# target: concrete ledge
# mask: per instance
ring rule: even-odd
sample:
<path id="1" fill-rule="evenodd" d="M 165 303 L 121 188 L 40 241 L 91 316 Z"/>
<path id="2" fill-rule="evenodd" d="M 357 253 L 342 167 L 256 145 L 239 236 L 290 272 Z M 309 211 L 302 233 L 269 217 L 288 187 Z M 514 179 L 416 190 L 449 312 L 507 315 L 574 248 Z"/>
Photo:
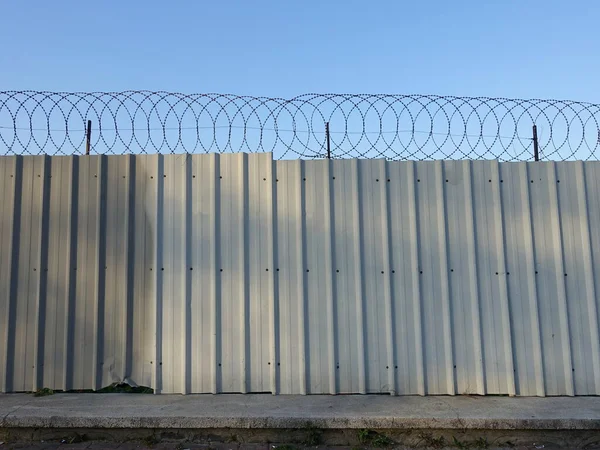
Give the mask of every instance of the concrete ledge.
<path id="1" fill-rule="evenodd" d="M 321 429 L 371 429 L 406 430 L 410 429 L 463 430 L 600 430 L 600 397 L 548 398 L 464 397 L 324 396 L 274 396 L 266 394 L 248 395 L 194 395 L 86 394 L 60 394 L 39 398 L 24 394 L 0 394 L 0 428 L 121 429 L 223 429 L 227 428 L 278 429 L 316 428 Z"/>

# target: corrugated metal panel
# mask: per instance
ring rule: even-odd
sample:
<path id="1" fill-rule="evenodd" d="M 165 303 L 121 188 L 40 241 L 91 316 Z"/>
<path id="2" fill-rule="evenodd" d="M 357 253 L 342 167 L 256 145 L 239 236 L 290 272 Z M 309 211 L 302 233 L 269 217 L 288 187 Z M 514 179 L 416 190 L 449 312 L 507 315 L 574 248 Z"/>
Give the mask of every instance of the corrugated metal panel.
<path id="1" fill-rule="evenodd" d="M 332 393 L 568 395 L 600 395 L 599 287 L 600 259 L 600 166 L 595 162 L 502 163 L 486 161 L 387 162 L 383 160 L 273 161 L 270 154 L 49 157 L 0 157 L 0 337 L 0 387 L 2 391 L 98 389 L 114 382 L 134 382 L 164 393 L 271 392 L 288 394 Z"/>

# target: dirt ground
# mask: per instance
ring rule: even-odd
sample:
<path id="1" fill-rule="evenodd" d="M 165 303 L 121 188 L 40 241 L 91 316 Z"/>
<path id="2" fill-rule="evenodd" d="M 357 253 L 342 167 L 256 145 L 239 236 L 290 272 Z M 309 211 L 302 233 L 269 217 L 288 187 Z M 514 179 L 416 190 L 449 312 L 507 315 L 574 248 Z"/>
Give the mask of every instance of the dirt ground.
<path id="1" fill-rule="evenodd" d="M 37 443 L 17 443 L 0 445 L 0 450 L 18 449 L 39 450 L 65 450 L 69 449 L 76 450 L 111 450 L 115 449 L 124 450 L 141 450 L 145 449 L 154 450 L 238 450 L 299 450 L 303 449 L 324 450 L 367 450 L 374 447 L 327 446 L 319 446 L 309 447 L 287 444 L 278 445 L 268 444 L 248 444 L 226 443 L 202 444 L 170 443 L 164 443 L 148 444 L 140 442 L 117 443 L 111 442 L 88 442 L 72 444 L 57 442 L 39 442 Z M 558 449 L 567 447 L 545 444 L 533 444 L 524 446 L 502 447 L 479 447 L 491 450 L 509 449 L 514 450 L 545 450 Z M 415 449 L 433 449 L 437 450 L 455 448 L 478 448 L 470 446 L 420 447 L 387 446 L 388 449 L 410 450 Z M 600 448 L 599 446 L 588 448 Z"/>

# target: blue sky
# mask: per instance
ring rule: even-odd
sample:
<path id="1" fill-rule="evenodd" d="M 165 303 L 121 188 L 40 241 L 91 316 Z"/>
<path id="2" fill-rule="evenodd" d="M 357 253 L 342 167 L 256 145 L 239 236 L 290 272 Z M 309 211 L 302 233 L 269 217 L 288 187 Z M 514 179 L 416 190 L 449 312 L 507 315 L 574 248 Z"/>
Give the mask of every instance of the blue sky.
<path id="1" fill-rule="evenodd" d="M 398 0 L 294 1 L 205 1 L 105 0 L 101 2 L 3 0 L 0 22 L 0 90 L 118 91 L 132 89 L 164 90 L 190 93 L 210 92 L 289 97 L 309 92 L 432 94 L 529 98 L 553 98 L 600 102 L 600 37 L 599 28 L 600 2 L 596 0 L 514 0 L 402 1 Z"/>

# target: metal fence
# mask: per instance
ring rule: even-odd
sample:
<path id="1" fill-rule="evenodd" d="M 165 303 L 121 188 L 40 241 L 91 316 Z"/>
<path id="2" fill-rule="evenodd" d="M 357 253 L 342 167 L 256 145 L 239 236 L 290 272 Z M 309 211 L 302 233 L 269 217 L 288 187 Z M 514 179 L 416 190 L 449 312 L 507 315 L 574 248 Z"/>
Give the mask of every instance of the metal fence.
<path id="1" fill-rule="evenodd" d="M 308 158 L 385 158 L 389 160 L 472 159 L 497 159 L 502 161 L 553 160 L 596 160 L 600 139 L 600 105 L 573 101 L 511 99 L 479 97 L 475 98 L 427 95 L 308 94 L 289 99 L 213 94 L 184 94 L 163 92 L 131 91 L 116 93 L 64 93 L 25 91 L 0 91 L 0 152 L 6 154 L 37 155 L 175 153 L 201 153 L 272 152 L 277 159 Z"/>
<path id="2" fill-rule="evenodd" d="M 158 393 L 197 393 L 268 392 L 288 394 L 383 393 L 393 394 L 600 395 L 600 263 L 600 164 L 593 162 L 499 163 L 495 161 L 388 162 L 383 160 L 273 161 L 270 154 L 180 155 L 0 158 L 0 293 L 0 392 L 31 391 L 46 387 L 58 390 L 98 389 L 120 381 L 151 387 Z"/>

